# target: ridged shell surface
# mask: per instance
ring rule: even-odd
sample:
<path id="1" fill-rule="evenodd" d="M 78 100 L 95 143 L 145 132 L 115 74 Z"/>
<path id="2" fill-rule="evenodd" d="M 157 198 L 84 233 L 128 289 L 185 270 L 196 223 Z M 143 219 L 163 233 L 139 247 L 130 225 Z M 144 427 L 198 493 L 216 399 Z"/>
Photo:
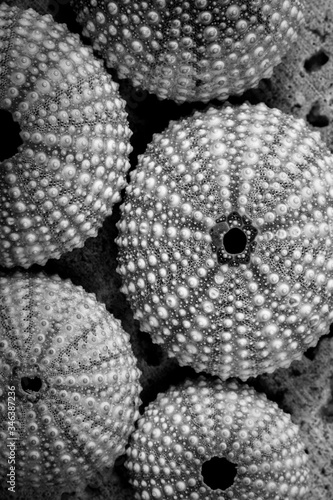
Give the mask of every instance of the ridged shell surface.
<path id="1" fill-rule="evenodd" d="M 277 404 L 267 400 L 265 395 L 256 393 L 252 388 L 234 382 L 225 384 L 218 380 L 212 381 L 200 379 L 197 381 L 187 381 L 179 387 L 173 387 L 163 394 L 159 394 L 155 402 L 151 403 L 138 423 L 138 427 L 131 436 L 130 446 L 127 451 L 128 458 L 126 464 L 133 485 L 137 492 L 135 498 L 145 500 L 157 499 L 190 500 L 225 500 L 229 499 L 246 500 L 290 500 L 303 498 L 307 491 L 308 472 L 306 452 L 298 434 L 298 427 L 291 422 L 290 416 L 278 408 Z M 232 485 L 224 489 L 211 487 L 204 482 L 203 465 L 214 459 L 224 458 L 236 467 L 236 475 Z M 222 466 L 215 474 L 222 477 L 226 473 Z"/>
<path id="2" fill-rule="evenodd" d="M 123 278 L 123 289 L 143 330 L 150 332 L 154 342 L 164 344 L 170 356 L 176 356 L 181 364 L 225 378 L 236 376 L 244 379 L 287 366 L 326 333 L 333 318 L 331 307 L 333 276 L 332 218 L 333 214 L 333 157 L 320 139 L 319 134 L 309 130 L 303 121 L 261 104 L 256 106 L 245 104 L 239 107 L 212 108 L 171 124 L 162 134 L 156 134 L 133 173 L 122 209 L 117 242 L 120 248 L 118 270 Z"/>
<path id="3" fill-rule="evenodd" d="M 129 434 L 134 430 L 134 422 L 138 417 L 139 393 L 141 389 L 139 382 L 139 371 L 129 343 L 129 337 L 120 324 L 95 297 L 67 280 L 62 280 L 56 276 L 48 277 L 42 274 L 32 275 L 16 273 L 12 276 L 0 278 L 0 478 L 5 484 L 9 470 L 9 461 L 14 457 L 16 492 L 30 499 L 52 490 L 54 495 L 63 488 L 80 487 L 98 471 L 112 467 L 116 458 L 123 453 Z M 8 446 L 14 443 L 13 449 Z"/>
<path id="4" fill-rule="evenodd" d="M 55 23 L 51 15 L 41 16 L 32 10 L 24 11 L 1 3 L 0 10 L 0 59 L 1 63 L 0 98 L 0 108 L 11 113 L 14 120 L 19 123 L 23 142 L 14 156 L 1 162 L 0 173 L 0 264 L 9 267 L 19 265 L 26 268 L 35 263 L 44 265 L 49 258 L 59 258 L 63 253 L 83 245 L 87 238 L 96 235 L 106 216 L 111 213 L 113 204 L 120 200 L 120 191 L 126 184 L 125 176 L 129 167 L 128 154 L 131 150 L 129 139 L 130 135 L 124 101 L 120 97 L 117 86 L 105 71 L 101 62 L 94 57 L 91 49 L 82 45 L 78 36 L 70 33 L 66 26 Z"/>
<path id="5" fill-rule="evenodd" d="M 255 87 L 261 79 L 270 77 L 274 68 L 279 62 L 297 36 L 297 31 L 304 20 L 302 12 L 302 2 L 295 0 L 188 0 L 153 0 L 143 1 L 71 0 L 73 7 L 78 13 L 78 20 L 84 27 L 84 34 L 92 39 L 93 45 L 102 55 L 109 66 L 117 69 L 120 78 L 129 78 L 134 86 L 139 86 L 163 99 L 172 99 L 179 103 L 186 101 L 207 101 L 216 98 L 224 101 L 230 94 L 240 94 L 249 88 Z"/>

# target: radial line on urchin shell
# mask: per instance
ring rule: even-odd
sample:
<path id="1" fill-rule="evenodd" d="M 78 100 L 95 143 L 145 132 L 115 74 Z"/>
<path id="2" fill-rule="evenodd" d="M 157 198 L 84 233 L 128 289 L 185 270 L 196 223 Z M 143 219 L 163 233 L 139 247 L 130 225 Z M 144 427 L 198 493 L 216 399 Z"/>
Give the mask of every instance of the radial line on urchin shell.
<path id="1" fill-rule="evenodd" d="M 187 380 L 182 384 L 158 395 L 157 399 L 148 406 L 138 422 L 138 427 L 131 436 L 130 445 L 127 451 L 128 458 L 125 464 L 129 472 L 131 482 L 136 491 L 136 498 L 143 500 L 159 499 L 214 500 L 288 500 L 304 498 L 308 490 L 308 477 L 307 456 L 298 433 L 298 426 L 292 423 L 291 418 L 262 394 L 257 393 L 250 387 L 233 382 L 224 383 L 219 380 L 209 380 L 202 377 L 195 381 Z M 214 481 L 216 487 L 211 487 L 205 476 L 205 472 L 213 459 L 221 465 L 216 471 Z M 228 463 L 236 467 L 236 474 L 229 486 L 221 480 L 226 474 L 225 468 Z"/>
<path id="2" fill-rule="evenodd" d="M 105 58 L 107 65 L 116 69 L 120 78 L 129 78 L 134 86 L 139 86 L 155 94 L 161 99 L 172 99 L 179 103 L 186 101 L 201 101 L 206 102 L 215 98 L 222 100 L 233 94 L 242 94 L 245 90 L 257 86 L 261 79 L 270 77 L 274 68 L 279 62 L 297 36 L 297 31 L 304 20 L 302 12 L 302 2 L 297 0 L 267 0 L 260 2 L 253 0 L 150 0 L 146 1 L 118 0 L 107 2 L 103 0 L 70 0 L 78 15 L 78 20 L 84 27 L 84 34 L 92 39 L 93 46 Z"/>
<path id="3" fill-rule="evenodd" d="M 128 154 L 131 150 L 129 139 L 131 134 L 128 124 L 124 101 L 119 97 L 118 86 L 105 71 L 101 62 L 95 58 L 91 48 L 83 46 L 78 36 L 70 33 L 65 25 L 57 24 L 50 15 L 41 16 L 31 9 L 24 11 L 1 3 L 0 14 L 2 29 L 0 36 L 1 58 L 0 108 L 9 111 L 20 126 L 23 143 L 14 156 L 1 162 L 0 175 L 0 264 L 9 267 L 19 265 L 26 268 L 35 263 L 44 265 L 49 258 L 59 258 L 63 253 L 82 246 L 87 238 L 96 235 L 106 216 L 110 214 L 114 203 L 120 200 L 120 191 L 126 184 L 125 174 L 129 168 Z"/>
<path id="4" fill-rule="evenodd" d="M 151 333 L 153 341 L 165 345 L 169 355 L 176 357 L 182 365 L 192 365 L 196 370 L 217 374 L 224 379 L 234 375 L 244 379 L 288 365 L 328 331 L 333 314 L 330 310 L 333 282 L 333 258 L 332 235 L 333 195 L 332 156 L 320 139 L 319 134 L 309 130 L 303 121 L 261 104 L 256 106 L 245 104 L 239 107 L 210 108 L 206 113 L 195 112 L 193 116 L 170 124 L 163 133 L 155 135 L 131 177 L 122 211 L 117 242 L 120 248 L 118 269 L 123 279 L 123 290 L 127 295 L 142 329 Z M 243 244 L 236 252 L 228 239 L 232 231 L 243 236 Z"/>
<path id="5" fill-rule="evenodd" d="M 140 373 L 130 346 L 129 337 L 120 324 L 95 297 L 67 280 L 61 280 L 58 276 L 34 275 L 17 273 L 0 279 L 0 480 L 5 483 L 7 478 L 9 449 L 6 444 L 15 439 L 16 490 L 18 495 L 28 498 L 46 498 L 49 491 L 60 498 L 63 491 L 84 489 L 88 481 L 96 474 L 112 468 L 117 457 L 123 453 L 129 435 L 139 414 Z M 14 401 L 15 424 L 13 429 L 8 422 L 9 401 Z"/>

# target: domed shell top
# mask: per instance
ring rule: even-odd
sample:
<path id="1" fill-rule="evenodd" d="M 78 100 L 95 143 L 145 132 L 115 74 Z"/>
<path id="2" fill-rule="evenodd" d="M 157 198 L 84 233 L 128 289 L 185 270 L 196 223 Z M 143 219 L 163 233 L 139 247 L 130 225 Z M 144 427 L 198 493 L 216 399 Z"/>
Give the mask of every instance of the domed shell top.
<path id="1" fill-rule="evenodd" d="M 10 452 L 9 443 L 14 443 L 16 490 L 26 492 L 25 498 L 35 498 L 37 491 L 41 494 L 51 488 L 59 492 L 63 488 L 82 486 L 97 471 L 101 472 L 104 467 L 112 467 L 116 458 L 124 452 L 126 442 L 138 416 L 139 394 L 141 388 L 139 382 L 139 371 L 129 343 L 129 336 L 122 328 L 120 322 L 107 312 L 104 305 L 97 302 L 95 296 L 66 280 L 62 280 L 56 276 L 48 277 L 42 274 L 32 275 L 18 273 L 0 279 L 0 481 L 8 479 Z"/>
<path id="2" fill-rule="evenodd" d="M 125 104 L 118 92 L 118 87 L 104 70 L 102 63 L 94 58 L 92 50 L 82 45 L 78 36 L 70 33 L 65 25 L 56 24 L 50 15 L 40 16 L 31 9 L 24 11 L 1 3 L 0 10 L 0 20 L 2 27 L 0 35 L 1 72 L 0 89 L 0 108 L 11 113 L 14 120 L 19 123 L 23 142 L 14 156 L 0 163 L 0 265 L 11 267 L 17 265 L 27 268 L 35 263 L 44 265 L 49 258 L 59 258 L 61 254 L 83 245 L 88 237 L 95 236 L 105 217 L 110 214 L 113 204 L 120 200 L 120 192 L 126 183 L 125 176 L 129 167 L 128 154 L 131 150 L 129 140 L 131 133 L 128 126 Z"/>
<path id="3" fill-rule="evenodd" d="M 256 106 L 245 104 L 239 107 L 210 108 L 206 113 L 195 112 L 193 116 L 171 124 L 162 134 L 156 134 L 133 173 L 122 210 L 117 242 L 120 248 L 118 269 L 123 279 L 123 290 L 127 295 L 142 329 L 151 333 L 154 342 L 164 344 L 170 356 L 176 356 L 181 364 L 191 365 L 196 370 L 216 374 L 225 379 L 234 375 L 243 379 L 287 366 L 326 333 L 333 318 L 331 304 L 333 285 L 333 158 L 316 133 L 309 130 L 303 121 L 261 104 Z"/>
<path id="4" fill-rule="evenodd" d="M 162 99 L 172 99 L 179 103 L 186 101 L 208 101 L 215 98 L 225 100 L 230 94 L 240 94 L 259 83 L 260 79 L 270 77 L 273 69 L 279 62 L 297 36 L 297 30 L 304 20 L 302 12 L 302 2 L 298 0 L 199 0 L 151 0 L 145 1 L 121 0 L 110 1 L 100 0 L 71 0 L 73 7 L 78 13 L 78 20 L 84 27 L 84 34 L 92 39 L 93 45 L 106 60 L 108 66 L 117 68 L 119 78 L 129 78 L 134 86 L 140 86 Z"/>
<path id="5" fill-rule="evenodd" d="M 138 422 L 138 427 L 131 436 L 130 446 L 127 450 L 128 459 L 125 464 L 129 472 L 131 482 L 136 490 L 136 498 L 144 500 L 158 499 L 215 500 L 239 499 L 260 500 L 293 500 L 303 498 L 307 491 L 308 469 L 306 465 L 307 459 L 296 425 L 291 422 L 290 416 L 278 408 L 277 404 L 267 400 L 265 395 L 257 393 L 250 387 L 233 382 L 225 384 L 218 380 L 209 381 L 202 378 L 197 381 L 188 380 L 179 387 L 172 387 L 150 404 Z M 215 461 L 219 467 L 215 472 L 214 485 L 210 485 L 205 477 Z M 224 485 L 229 478 L 225 469 L 228 465 L 230 473 L 234 472 L 234 479 Z"/>

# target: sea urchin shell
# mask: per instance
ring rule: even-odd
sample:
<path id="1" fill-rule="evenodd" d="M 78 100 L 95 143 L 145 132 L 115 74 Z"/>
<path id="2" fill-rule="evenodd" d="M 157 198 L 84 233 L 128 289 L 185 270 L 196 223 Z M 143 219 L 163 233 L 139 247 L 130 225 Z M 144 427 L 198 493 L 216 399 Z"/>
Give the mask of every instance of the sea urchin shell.
<path id="1" fill-rule="evenodd" d="M 333 173 L 333 158 L 316 133 L 309 130 L 303 121 L 261 104 L 256 106 L 245 104 L 238 108 L 227 106 L 220 109 L 210 108 L 206 113 L 196 112 L 193 116 L 171 124 L 162 134 L 156 134 L 143 155 L 128 187 L 119 227 L 119 271 L 123 279 L 123 290 L 127 295 L 143 330 L 150 332 L 154 342 L 165 344 L 169 355 L 176 356 L 180 363 L 226 378 L 234 375 L 244 379 L 287 366 L 328 331 L 333 315 L 331 304 L 333 285 Z"/>
<path id="2" fill-rule="evenodd" d="M 145 500 L 157 499 L 190 500 L 290 500 L 303 497 L 307 491 L 308 471 L 306 465 L 307 457 L 298 434 L 298 427 L 291 422 L 290 416 L 278 408 L 277 404 L 267 400 L 265 395 L 256 393 L 252 388 L 234 382 L 225 384 L 218 380 L 210 382 L 202 378 L 195 382 L 187 380 L 181 387 L 172 387 L 164 394 L 159 394 L 155 402 L 151 403 L 138 423 L 138 428 L 132 435 L 126 465 L 130 473 L 131 481 L 137 492 L 135 498 Z M 218 468 L 215 472 L 214 486 L 204 477 L 214 461 Z M 234 471 L 234 482 L 226 477 L 226 467 Z"/>
<path id="3" fill-rule="evenodd" d="M 87 237 L 94 236 L 115 202 L 120 200 L 120 190 L 126 185 L 125 174 L 129 167 L 128 154 L 131 149 L 129 142 L 130 135 L 124 101 L 119 96 L 118 87 L 105 71 L 101 62 L 94 58 L 92 50 L 82 45 L 78 36 L 70 33 L 66 26 L 55 23 L 51 15 L 41 16 L 31 9 L 24 11 L 1 3 L 0 10 L 1 31 L 0 36 L 1 61 L 0 108 L 11 113 L 13 118 L 20 126 L 23 143 L 15 155 L 1 163 L 0 174 L 0 264 L 9 267 L 17 265 L 28 267 L 35 263 L 44 265 L 49 258 L 59 258 L 61 254 L 83 245 Z"/>
<path id="4" fill-rule="evenodd" d="M 302 4 L 299 0 L 267 0 L 260 2 L 256 0 L 152 0 L 145 1 L 123 0 L 72 0 L 73 7 L 78 13 L 78 21 L 84 25 L 84 34 L 92 38 L 94 49 L 99 50 L 109 66 L 117 69 L 120 78 L 129 78 L 133 84 L 156 94 L 161 99 L 169 98 L 179 103 L 186 101 L 207 101 L 216 98 L 224 100 L 231 94 L 242 94 L 246 89 L 256 86 L 260 79 L 270 77 L 274 68 L 296 38 L 298 28 L 303 21 Z"/>
<path id="5" fill-rule="evenodd" d="M 0 278 L 0 480 L 6 482 L 11 450 L 8 445 L 14 442 L 14 458 L 16 473 L 16 488 L 27 492 L 25 498 L 34 498 L 33 490 L 41 492 L 51 488 L 60 492 L 62 487 L 82 485 L 97 471 L 113 466 L 115 459 L 124 452 L 125 444 L 138 416 L 139 394 L 139 371 L 129 343 L 129 337 L 116 319 L 107 312 L 104 305 L 98 303 L 94 295 L 86 293 L 83 289 L 57 277 L 17 273 L 12 276 Z"/>

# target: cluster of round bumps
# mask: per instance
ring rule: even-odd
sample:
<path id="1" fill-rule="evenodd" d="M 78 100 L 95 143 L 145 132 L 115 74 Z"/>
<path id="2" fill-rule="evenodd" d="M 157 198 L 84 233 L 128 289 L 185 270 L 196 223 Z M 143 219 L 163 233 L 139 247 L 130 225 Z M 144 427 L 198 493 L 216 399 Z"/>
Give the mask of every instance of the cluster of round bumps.
<path id="1" fill-rule="evenodd" d="M 234 499 L 241 500 L 290 500 L 304 497 L 307 491 L 306 483 L 308 474 L 306 465 L 307 457 L 298 435 L 298 427 L 291 422 L 290 416 L 281 411 L 276 404 L 268 401 L 265 396 L 244 385 L 233 383 L 225 384 L 218 380 L 210 382 L 202 378 L 198 382 L 188 381 L 179 388 L 172 387 L 164 394 L 159 394 L 156 401 L 150 404 L 138 424 L 138 428 L 132 435 L 126 464 L 132 483 L 137 491 L 136 498 L 144 500 L 157 499 L 220 500 Z M 202 473 L 204 464 L 215 458 L 223 458 L 235 466 L 237 474 L 232 485 L 224 489 L 213 489 L 205 483 Z M 222 468 L 216 471 L 218 477 L 224 476 L 225 472 Z"/>
<path id="2" fill-rule="evenodd" d="M 170 356 L 176 356 L 181 364 L 192 365 L 196 370 L 216 374 L 225 379 L 235 375 L 243 379 L 287 366 L 328 331 L 333 317 L 331 302 L 333 286 L 333 174 L 333 159 L 317 133 L 309 131 L 304 122 L 262 104 L 255 106 L 245 104 L 239 107 L 210 108 L 206 113 L 195 112 L 193 116 L 171 124 L 162 134 L 156 134 L 144 154 L 139 157 L 138 169 L 133 172 L 122 211 L 117 242 L 120 248 L 118 269 L 123 279 L 122 291 L 126 293 L 142 329 L 151 333 L 154 342 L 165 344 Z"/>
<path id="3" fill-rule="evenodd" d="M 23 143 L 15 155 L 1 163 L 0 176 L 0 264 L 6 266 L 20 265 L 27 268 L 34 263 L 43 264 L 51 257 L 59 258 L 62 253 L 83 245 L 88 237 L 95 236 L 104 219 L 111 211 L 112 205 L 120 199 L 120 191 L 126 183 L 125 174 L 129 167 L 128 157 L 131 147 L 129 143 L 130 131 L 128 127 L 124 101 L 119 96 L 118 87 L 105 71 L 102 64 L 93 57 L 92 50 L 82 45 L 77 35 L 71 34 L 65 26 L 55 23 L 50 15 L 41 16 L 32 10 L 24 11 L 1 3 L 0 10 L 0 43 L 1 53 L 0 108 L 11 113 L 13 118 L 20 126 Z"/>
<path id="4" fill-rule="evenodd" d="M 270 77 L 274 66 L 278 64 L 290 45 L 296 38 L 298 29 L 303 20 L 300 0 L 260 0 L 158 0 L 138 1 L 72 0 L 73 8 L 79 13 L 78 20 L 85 27 L 84 34 L 92 38 L 94 48 L 100 51 L 109 66 L 117 68 L 119 78 L 130 78 L 134 86 L 140 86 L 162 99 L 169 98 L 179 103 L 186 101 L 207 101 L 214 98 L 224 100 L 231 94 L 240 94 L 259 83 L 260 79 Z"/>
<path id="5" fill-rule="evenodd" d="M 121 455 L 138 416 L 139 394 L 139 371 L 129 343 L 129 337 L 116 319 L 107 312 L 104 305 L 98 303 L 94 295 L 86 293 L 83 289 L 57 277 L 47 277 L 41 274 L 28 276 L 18 272 L 12 276 L 0 278 L 0 479 L 5 482 L 8 474 L 11 449 L 6 445 L 15 442 L 16 488 L 26 494 L 25 498 L 33 498 L 37 491 L 41 492 L 50 488 L 75 487 L 85 484 L 85 480 L 104 467 L 112 467 L 117 456 Z M 36 492 L 28 494 L 31 488 Z"/>
<path id="6" fill-rule="evenodd" d="M 56 0 L 6 0 L 6 4 L 10 6 L 14 6 L 18 7 L 22 9 L 27 9 L 31 8 L 37 11 L 38 13 L 43 14 L 50 13 L 50 8 L 54 7 Z"/>

